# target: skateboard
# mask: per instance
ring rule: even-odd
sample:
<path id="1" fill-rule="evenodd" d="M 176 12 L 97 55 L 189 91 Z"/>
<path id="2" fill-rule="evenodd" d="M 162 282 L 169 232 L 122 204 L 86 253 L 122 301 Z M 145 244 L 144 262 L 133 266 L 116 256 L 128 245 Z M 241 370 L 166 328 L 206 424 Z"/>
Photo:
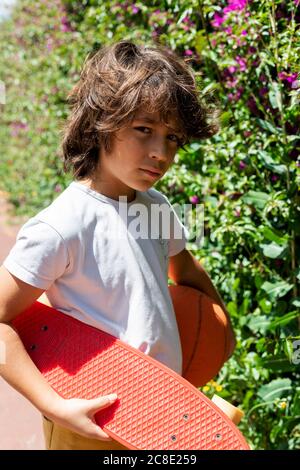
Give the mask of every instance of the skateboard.
<path id="1" fill-rule="evenodd" d="M 83 398 L 88 399 L 117 392 L 118 400 L 109 407 L 96 413 L 95 420 L 111 438 L 116 440 L 129 449 L 147 450 L 248 450 L 249 446 L 238 429 L 228 416 L 214 402 L 210 400 L 188 381 L 161 363 L 118 339 L 98 329 L 77 320 L 53 308 L 36 301 L 32 306 L 14 319 L 13 324 L 18 332 L 29 355 L 51 386 L 64 398 Z"/>

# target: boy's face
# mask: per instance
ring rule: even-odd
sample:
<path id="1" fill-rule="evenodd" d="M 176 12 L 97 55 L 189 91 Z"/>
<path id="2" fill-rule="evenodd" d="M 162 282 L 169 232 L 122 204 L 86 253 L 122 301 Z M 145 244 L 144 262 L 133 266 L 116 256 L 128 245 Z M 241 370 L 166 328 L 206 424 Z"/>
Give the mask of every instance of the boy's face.
<path id="1" fill-rule="evenodd" d="M 145 111 L 138 111 L 134 119 L 131 124 L 117 132 L 112 141 L 112 151 L 108 154 L 101 149 L 99 157 L 99 168 L 97 176 L 99 184 L 98 191 L 114 199 L 118 199 L 120 195 L 126 196 L 129 203 L 135 196 L 135 190 L 143 191 L 147 190 L 166 173 L 173 161 L 183 135 L 179 128 L 177 118 L 169 118 L 168 127 L 159 121 L 159 116 L 158 112 L 151 114 Z M 157 173 L 149 173 L 152 170 Z"/>

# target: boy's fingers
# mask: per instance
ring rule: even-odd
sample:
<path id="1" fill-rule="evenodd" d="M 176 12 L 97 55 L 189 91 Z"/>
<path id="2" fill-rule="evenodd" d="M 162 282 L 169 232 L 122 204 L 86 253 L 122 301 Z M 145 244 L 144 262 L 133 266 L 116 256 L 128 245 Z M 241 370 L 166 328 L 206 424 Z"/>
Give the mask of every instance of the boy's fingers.
<path id="1" fill-rule="evenodd" d="M 96 424 L 94 426 L 93 432 L 94 430 L 95 437 L 93 438 L 98 439 L 105 441 L 111 441 L 112 439 Z"/>
<path id="2" fill-rule="evenodd" d="M 89 400 L 89 409 L 90 413 L 94 414 L 97 411 L 107 407 L 113 404 L 117 399 L 118 398 L 116 394 L 111 394 L 111 395 L 99 397 L 94 399 Z"/>

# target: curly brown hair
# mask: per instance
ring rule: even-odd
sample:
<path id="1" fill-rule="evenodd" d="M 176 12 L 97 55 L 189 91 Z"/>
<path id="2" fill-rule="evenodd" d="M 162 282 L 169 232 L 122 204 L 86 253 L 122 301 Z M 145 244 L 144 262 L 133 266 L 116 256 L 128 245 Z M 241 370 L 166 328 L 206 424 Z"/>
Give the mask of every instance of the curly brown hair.
<path id="1" fill-rule="evenodd" d="M 209 105 L 204 96 L 199 93 L 193 71 L 187 63 L 174 52 L 160 44 L 139 45 L 127 40 L 122 40 L 89 53 L 84 62 L 79 80 L 67 96 L 71 108 L 71 112 L 62 130 L 61 148 L 65 171 L 72 169 L 74 176 L 79 180 L 89 176 L 96 170 L 100 149 L 102 145 L 108 154 L 111 150 L 112 138 L 115 132 L 130 124 L 138 109 L 146 109 L 150 113 L 159 111 L 160 120 L 167 124 L 170 114 L 177 117 L 183 137 L 178 147 L 182 147 L 194 139 L 204 139 L 213 136 L 219 129 L 219 111 L 217 107 Z"/>

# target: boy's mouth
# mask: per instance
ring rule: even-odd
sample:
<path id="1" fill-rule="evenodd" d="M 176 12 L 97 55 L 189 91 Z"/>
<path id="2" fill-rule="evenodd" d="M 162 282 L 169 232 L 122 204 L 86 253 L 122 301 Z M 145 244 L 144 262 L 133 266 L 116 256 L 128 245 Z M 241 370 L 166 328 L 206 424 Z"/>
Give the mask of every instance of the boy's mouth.
<path id="1" fill-rule="evenodd" d="M 159 170 L 153 169 L 153 171 L 148 169 L 145 169 L 141 168 L 142 171 L 146 174 L 152 177 L 153 178 L 158 178 L 162 174 Z"/>

